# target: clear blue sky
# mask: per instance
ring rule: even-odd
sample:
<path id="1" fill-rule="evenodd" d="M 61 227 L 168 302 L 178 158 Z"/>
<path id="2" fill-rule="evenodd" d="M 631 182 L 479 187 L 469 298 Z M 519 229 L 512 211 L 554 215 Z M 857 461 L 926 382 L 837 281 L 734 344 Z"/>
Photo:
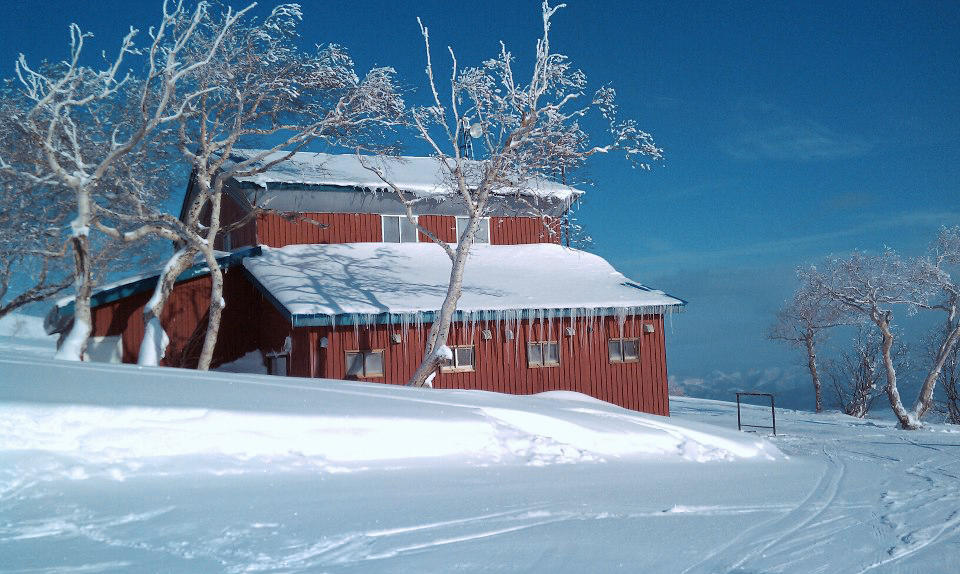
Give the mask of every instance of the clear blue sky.
<path id="1" fill-rule="evenodd" d="M 615 158 L 601 158 L 588 168 L 594 184 L 580 218 L 596 241 L 595 250 L 627 275 L 691 301 L 685 314 L 674 317 L 668 347 L 669 371 L 678 378 L 701 377 L 720 385 L 788 387 L 798 383 L 799 357 L 763 336 L 777 308 L 794 288 L 794 267 L 857 248 L 875 250 L 887 245 L 910 254 L 920 252 L 941 225 L 960 225 L 960 3 L 954 1 L 746 2 L 623 2 L 572 0 L 554 19 L 553 49 L 568 56 L 597 85 L 610 82 L 619 92 L 622 115 L 633 117 L 666 149 L 666 161 L 649 172 L 636 172 Z M 348 47 L 361 70 L 374 65 L 392 65 L 405 85 L 420 90 L 408 99 L 423 98 L 423 49 L 415 17 L 430 27 L 437 67 L 448 65 L 447 45 L 454 47 L 461 64 L 472 65 L 496 54 L 502 39 L 518 58 L 518 70 L 528 63 L 540 30 L 539 1 L 468 2 L 307 2 L 302 30 L 305 44 L 336 42 Z M 17 51 L 34 61 L 65 56 L 71 20 L 97 35 L 90 47 L 112 51 L 129 24 L 144 28 L 156 21 L 160 1 L 33 2 L 7 0 L 0 28 L 0 76 L 11 77 Z"/>

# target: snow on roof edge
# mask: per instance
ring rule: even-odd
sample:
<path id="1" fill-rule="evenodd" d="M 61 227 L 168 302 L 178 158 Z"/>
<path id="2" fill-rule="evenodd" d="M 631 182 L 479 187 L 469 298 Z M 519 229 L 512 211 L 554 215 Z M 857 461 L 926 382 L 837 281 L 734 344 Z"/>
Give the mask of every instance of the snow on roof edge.
<path id="1" fill-rule="evenodd" d="M 363 189 L 371 191 L 389 190 L 389 186 L 372 171 L 364 167 L 355 154 L 330 154 L 319 152 L 296 152 L 291 158 L 274 166 L 268 171 L 248 176 L 234 176 L 234 180 L 243 183 L 250 183 L 265 188 L 272 184 L 346 187 Z M 440 171 L 439 158 L 432 156 L 398 156 L 394 157 L 362 156 L 364 161 L 368 161 L 386 173 L 391 182 L 402 190 L 423 197 L 431 197 L 453 193 L 443 184 L 444 174 Z M 549 179 L 537 177 L 524 181 L 522 185 L 495 190 L 494 195 L 510 195 L 518 193 L 525 195 L 557 199 L 568 203 L 583 195 L 584 191 Z M 265 150 L 247 149 L 234 149 L 230 157 L 246 159 Z M 463 160 L 470 164 L 479 166 L 482 160 Z"/>
<path id="2" fill-rule="evenodd" d="M 449 262 L 442 252 L 433 253 L 433 263 L 440 262 L 441 270 L 431 269 L 431 245 L 365 243 L 361 244 L 303 245 L 264 250 L 263 256 L 245 260 L 244 265 L 259 290 L 293 326 L 415 325 L 433 322 L 438 314 L 446 287 Z M 522 246 L 486 246 L 471 255 L 463 298 L 453 318 L 455 322 L 542 320 L 550 319 L 575 320 L 608 316 L 667 315 L 684 311 L 686 301 L 629 280 L 598 256 L 552 244 L 534 244 Z M 544 276 L 536 274 L 518 289 L 510 289 L 516 275 L 516 253 L 525 254 L 532 249 L 534 256 L 550 257 L 560 250 L 560 261 L 568 263 L 584 257 L 586 266 L 575 265 L 571 273 L 589 277 L 584 281 L 547 274 L 566 286 L 558 291 L 564 295 L 542 297 L 529 286 L 543 284 Z M 508 259 L 514 262 L 501 271 L 504 276 L 477 284 L 477 275 L 470 279 L 470 271 L 488 276 L 491 269 L 477 270 L 477 266 L 485 261 L 503 267 Z M 397 285 L 397 269 L 404 277 L 416 277 L 416 286 L 409 286 L 406 279 Z M 570 291 L 577 282 L 586 284 L 576 291 Z M 350 269 L 348 276 L 341 276 L 345 269 Z"/>

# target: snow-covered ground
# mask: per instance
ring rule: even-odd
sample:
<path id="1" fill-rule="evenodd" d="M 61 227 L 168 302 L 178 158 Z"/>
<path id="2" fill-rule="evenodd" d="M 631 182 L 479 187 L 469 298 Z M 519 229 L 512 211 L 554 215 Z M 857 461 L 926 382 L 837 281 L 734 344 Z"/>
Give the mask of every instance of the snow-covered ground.
<path id="1" fill-rule="evenodd" d="M 892 422 L 790 411 L 777 412 L 778 437 L 737 432 L 735 404 L 674 397 L 671 418 L 642 415 L 567 392 L 519 398 L 482 392 L 400 388 L 373 384 L 50 361 L 50 342 L 28 317 L 12 335 L 11 320 L 0 321 L 0 572 L 552 572 L 759 573 L 956 572 L 960 563 L 960 433 L 956 427 L 936 426 L 912 433 L 895 430 Z M 769 409 L 748 407 L 749 422 L 762 424 Z"/>

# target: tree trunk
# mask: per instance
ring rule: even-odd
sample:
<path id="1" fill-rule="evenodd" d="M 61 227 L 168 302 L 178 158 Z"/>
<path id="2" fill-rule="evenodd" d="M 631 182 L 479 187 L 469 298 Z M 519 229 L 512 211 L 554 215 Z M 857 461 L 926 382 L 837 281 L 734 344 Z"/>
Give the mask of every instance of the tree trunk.
<path id="1" fill-rule="evenodd" d="M 197 368 L 204 371 L 209 370 L 213 359 L 213 355 L 218 338 L 220 324 L 225 303 L 223 296 L 223 274 L 215 258 L 212 248 L 204 250 L 204 254 L 211 273 L 211 286 L 210 305 L 206 333 Z"/>
<path id="2" fill-rule="evenodd" d="M 463 276 L 466 264 L 480 221 L 479 213 L 482 211 L 478 209 L 470 216 L 467 229 L 464 233 L 458 244 L 452 266 L 448 289 L 443 303 L 429 333 L 424 358 L 407 384 L 411 386 L 424 386 L 429 376 L 438 369 L 443 357 L 437 352 L 447 343 L 450 327 L 462 290 Z"/>
<path id="3" fill-rule="evenodd" d="M 904 408 L 897 385 L 896 371 L 892 360 L 891 353 L 894 337 L 890 327 L 891 318 L 889 312 L 885 312 L 882 316 L 878 316 L 874 319 L 883 334 L 882 347 L 882 355 L 887 379 L 886 392 L 893 412 L 899 421 L 901 428 L 908 430 L 917 430 L 921 426 L 918 420 Z"/>
<path id="4" fill-rule="evenodd" d="M 933 395 L 937 380 L 945 362 L 949 354 L 960 337 L 960 322 L 949 333 L 947 337 L 939 348 L 934 365 L 926 377 L 913 410 L 915 416 L 918 420 L 933 406 Z M 954 318 L 951 316 L 950 321 Z"/>
<path id="5" fill-rule="evenodd" d="M 173 290 L 176 280 L 185 270 L 191 266 L 197 252 L 196 248 L 188 247 L 179 250 L 171 257 L 158 280 L 153 295 L 144 308 L 144 335 L 141 345 L 138 358 L 138 364 L 143 365 L 156 366 L 165 354 L 167 345 L 169 341 L 162 326 L 161 318 L 165 306 Z"/>
<path id="6" fill-rule="evenodd" d="M 91 299 L 93 288 L 93 275 L 90 266 L 88 228 L 76 230 L 70 241 L 73 252 L 75 267 L 75 279 L 76 291 L 74 303 L 74 317 L 72 327 L 55 355 L 55 359 L 75 361 L 82 361 L 87 347 L 89 337 L 92 331 L 92 322 Z"/>
<path id="7" fill-rule="evenodd" d="M 814 333 L 812 329 L 808 329 L 806 333 L 805 340 L 808 357 L 808 367 L 810 372 L 815 393 L 815 413 L 821 413 L 823 409 L 822 398 L 821 382 L 818 371 L 816 361 L 816 353 L 814 337 Z"/>

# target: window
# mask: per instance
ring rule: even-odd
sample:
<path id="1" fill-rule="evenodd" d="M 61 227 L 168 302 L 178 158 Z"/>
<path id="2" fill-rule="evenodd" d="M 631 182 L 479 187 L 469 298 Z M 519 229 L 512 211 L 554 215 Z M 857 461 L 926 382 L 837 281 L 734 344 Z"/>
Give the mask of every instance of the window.
<path id="1" fill-rule="evenodd" d="M 452 355 L 452 359 L 445 360 L 441 366 L 441 372 L 452 372 L 475 371 L 475 355 L 473 346 L 456 346 L 450 348 Z"/>
<path id="2" fill-rule="evenodd" d="M 346 376 L 354 376 L 360 378 L 382 377 L 384 372 L 383 350 L 366 350 L 362 351 L 346 351 Z"/>
<path id="3" fill-rule="evenodd" d="M 639 339 L 633 338 L 628 339 L 610 339 L 608 343 L 609 357 L 610 363 L 618 363 L 637 362 L 640 360 L 639 351 Z"/>
<path id="4" fill-rule="evenodd" d="M 475 243 L 490 243 L 489 218 L 482 218 L 479 225 L 475 238 Z M 467 217 L 456 217 L 456 232 L 458 240 L 461 238 L 467 227 L 469 220 Z"/>
<path id="5" fill-rule="evenodd" d="M 558 342 L 533 342 L 527 344 L 528 366 L 532 368 L 557 366 L 560 364 Z"/>
<path id="6" fill-rule="evenodd" d="M 387 215 L 382 215 L 382 224 L 383 242 L 398 243 L 418 241 L 418 230 L 405 216 Z"/>

